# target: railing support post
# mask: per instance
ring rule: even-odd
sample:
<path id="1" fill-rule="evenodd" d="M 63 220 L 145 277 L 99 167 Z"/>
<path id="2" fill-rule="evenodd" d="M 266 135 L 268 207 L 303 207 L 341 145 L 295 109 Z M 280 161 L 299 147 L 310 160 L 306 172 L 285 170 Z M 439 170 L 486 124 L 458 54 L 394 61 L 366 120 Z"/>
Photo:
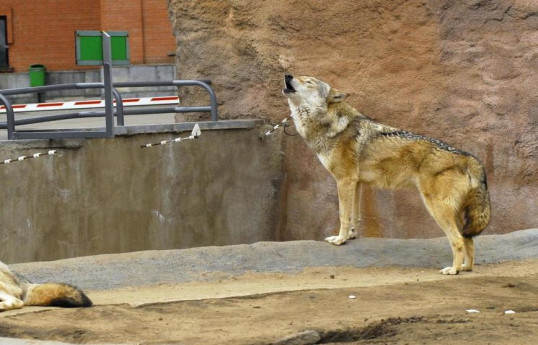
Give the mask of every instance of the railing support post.
<path id="1" fill-rule="evenodd" d="M 114 136 L 114 129 L 113 131 L 114 123 L 113 98 L 112 92 L 113 88 L 112 81 L 112 68 L 111 45 L 111 38 L 106 32 L 102 31 L 102 46 L 103 60 L 104 82 L 105 117 L 106 129 L 106 134 L 109 138 Z"/>
<path id="2" fill-rule="evenodd" d="M 11 104 L 7 98 L 2 94 L 0 92 L 0 102 L 4 105 L 6 109 L 7 123 L 8 139 L 11 140 L 13 139 L 15 128 L 15 120 L 13 108 Z"/>
<path id="3" fill-rule="evenodd" d="M 120 93 L 114 88 L 112 90 L 114 98 L 116 102 L 116 112 L 115 110 L 116 116 L 117 126 L 124 126 L 124 118 L 123 103 L 123 99 Z"/>

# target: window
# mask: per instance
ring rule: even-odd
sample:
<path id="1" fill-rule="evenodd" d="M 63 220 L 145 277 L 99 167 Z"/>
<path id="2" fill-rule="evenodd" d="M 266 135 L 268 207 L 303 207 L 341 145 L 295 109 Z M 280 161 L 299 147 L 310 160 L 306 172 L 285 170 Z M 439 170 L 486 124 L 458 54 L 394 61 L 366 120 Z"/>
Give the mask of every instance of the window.
<path id="1" fill-rule="evenodd" d="M 7 34 L 7 17 L 5 16 L 0 16 L 0 69 L 10 68 L 9 67 L 8 53 Z"/>
<path id="2" fill-rule="evenodd" d="M 92 31 L 78 30 L 75 32 L 76 40 L 76 59 L 77 65 L 103 65 L 103 50 L 102 31 Z M 128 65 L 130 57 L 129 54 L 129 50 L 128 31 L 112 31 L 107 32 L 111 37 L 111 53 L 112 63 L 115 65 Z"/>

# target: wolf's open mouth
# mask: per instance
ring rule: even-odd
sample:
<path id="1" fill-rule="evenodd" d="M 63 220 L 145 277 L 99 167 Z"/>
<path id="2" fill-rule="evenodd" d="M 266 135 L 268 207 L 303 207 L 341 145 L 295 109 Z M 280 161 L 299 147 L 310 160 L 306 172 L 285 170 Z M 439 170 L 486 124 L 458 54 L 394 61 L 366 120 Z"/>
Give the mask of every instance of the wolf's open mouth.
<path id="1" fill-rule="evenodd" d="M 285 93 L 295 93 L 296 91 L 291 84 L 291 79 L 292 81 L 293 77 L 292 75 L 286 75 L 285 78 L 285 84 L 286 88 L 282 91 Z"/>

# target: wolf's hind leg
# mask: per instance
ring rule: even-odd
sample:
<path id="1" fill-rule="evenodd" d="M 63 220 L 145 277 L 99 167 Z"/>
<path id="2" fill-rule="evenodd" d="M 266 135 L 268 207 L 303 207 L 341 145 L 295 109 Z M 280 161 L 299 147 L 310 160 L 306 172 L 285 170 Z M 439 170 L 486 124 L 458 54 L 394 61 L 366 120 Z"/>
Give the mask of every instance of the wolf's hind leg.
<path id="1" fill-rule="evenodd" d="M 453 236 L 452 235 L 448 235 L 452 251 L 453 257 L 453 264 L 451 267 L 447 267 L 440 270 L 441 274 L 449 275 L 453 275 L 457 274 L 462 270 L 463 262 L 463 248 L 464 250 L 463 237 L 458 234 Z"/>
<path id="2" fill-rule="evenodd" d="M 462 266 L 462 271 L 471 271 L 473 270 L 474 262 L 474 242 L 473 238 L 464 238 L 463 241 L 464 241 L 464 245 L 465 259 L 464 263 Z"/>
<path id="3" fill-rule="evenodd" d="M 355 189 L 355 193 L 353 203 L 352 213 L 351 226 L 348 235 L 347 239 L 356 239 L 357 235 L 361 221 L 360 207 L 361 195 L 361 182 L 357 182 Z"/>
<path id="4" fill-rule="evenodd" d="M 348 238 L 348 235 L 350 231 L 350 219 L 352 214 L 353 202 L 355 197 L 355 193 L 357 182 L 356 180 L 349 178 L 337 180 L 337 184 L 339 201 L 340 228 L 338 236 L 331 236 L 326 238 L 325 240 L 330 243 L 336 245 L 340 245 L 345 243 Z"/>
<path id="5" fill-rule="evenodd" d="M 24 305 L 23 301 L 8 294 L 1 292 L 0 293 L 0 311 L 5 311 L 9 310 L 22 308 L 23 304 Z"/>
<path id="6" fill-rule="evenodd" d="M 440 270 L 440 274 L 451 275 L 458 274 L 462 267 L 464 256 L 464 239 L 459 231 L 455 214 L 451 205 L 443 200 L 451 198 L 443 198 L 438 195 L 438 199 L 434 198 L 431 193 L 427 194 L 423 192 L 423 200 L 429 212 L 447 236 L 450 243 L 453 256 L 453 265 Z"/>

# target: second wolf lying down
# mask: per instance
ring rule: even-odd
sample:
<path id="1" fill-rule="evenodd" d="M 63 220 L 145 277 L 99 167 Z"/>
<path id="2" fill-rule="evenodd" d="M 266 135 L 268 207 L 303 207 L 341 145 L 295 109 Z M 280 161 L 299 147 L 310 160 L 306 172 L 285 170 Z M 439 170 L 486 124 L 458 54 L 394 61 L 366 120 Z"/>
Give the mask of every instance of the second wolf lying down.
<path id="1" fill-rule="evenodd" d="M 339 202 L 340 224 L 339 234 L 325 239 L 338 246 L 355 237 L 355 230 L 360 220 L 360 185 L 364 183 L 383 188 L 394 188 L 417 187 L 427 209 L 448 237 L 453 255 L 453 265 L 440 270 L 441 274 L 457 274 L 461 270 L 472 271 L 474 262 L 474 246 L 473 237 L 479 234 L 490 221 L 490 205 L 485 170 L 479 160 L 470 154 L 456 149 L 441 141 L 415 134 L 375 122 L 344 102 L 348 95 L 313 77 L 297 77 L 286 75 L 284 94 L 287 98 L 296 129 L 301 136 L 316 153 L 323 166 L 333 175 L 337 183 Z"/>
<path id="2" fill-rule="evenodd" d="M 73 307 L 88 307 L 92 306 L 91 300 L 79 289 L 70 285 L 54 283 L 36 284 L 30 283 L 24 278 L 12 272 L 6 264 L 0 262 L 0 312 L 8 310 L 21 308 L 25 305 L 42 306 Z"/>

